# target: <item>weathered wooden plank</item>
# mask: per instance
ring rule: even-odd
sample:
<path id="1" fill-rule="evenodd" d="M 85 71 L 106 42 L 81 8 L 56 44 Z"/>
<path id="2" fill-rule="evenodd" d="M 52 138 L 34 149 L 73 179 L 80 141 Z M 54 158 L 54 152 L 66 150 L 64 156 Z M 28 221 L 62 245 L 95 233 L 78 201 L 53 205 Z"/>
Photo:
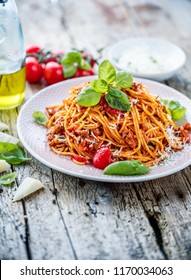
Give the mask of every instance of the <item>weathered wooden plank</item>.
<path id="1" fill-rule="evenodd" d="M 65 48 L 67 49 L 71 47 L 71 41 L 67 34 L 63 16 L 62 11 L 59 6 L 58 3 L 54 3 L 50 1 L 30 1 L 18 0 L 17 3 L 21 20 L 26 46 L 32 45 L 36 44 L 49 50 L 59 50 Z"/>
<path id="2" fill-rule="evenodd" d="M 28 259 L 26 247 L 26 232 L 25 217 L 23 209 L 22 204 L 17 205 L 13 205 L 11 201 L 10 197 L 15 189 L 15 185 L 11 188 L 2 188 L 3 192 L 0 193 L 0 259 Z"/>
<path id="3" fill-rule="evenodd" d="M 17 184 L 19 185 L 24 178 L 28 176 L 38 179 L 45 185 L 45 191 L 38 191 L 39 195 L 35 194 L 21 202 L 12 203 L 12 199 L 16 188 L 16 183 L 13 188 L 5 189 L 1 195 L 1 201 L 0 208 L 1 212 L 0 229 L 2 233 L 0 239 L 1 243 L 1 258 L 10 259 L 23 259 L 27 258 L 40 259 L 71 259 L 75 258 L 75 253 L 71 245 L 67 230 L 61 222 L 61 218 L 59 210 L 57 206 L 54 202 L 54 187 L 52 181 L 52 174 L 51 170 L 43 165 L 34 159 L 30 162 L 12 167 L 17 173 Z M 2 120 L 11 125 L 10 126 L 9 134 L 10 133 L 16 134 L 15 124 L 17 115 L 15 108 L 14 110 L 4 111 L 2 113 Z"/>
<path id="4" fill-rule="evenodd" d="M 1 192 L 0 193 L 0 259 L 27 259 L 26 240 L 26 230 L 25 217 L 22 203 L 21 205 L 13 205 L 11 201 L 12 194 L 16 188 L 16 183 L 11 187 L 0 187 Z M 10 119 L 14 119 L 16 116 L 16 110 L 11 110 L 9 111 L 3 111 L 0 116 L 0 120 L 10 125 L 10 131 L 15 128 L 15 124 L 13 120 L 10 123 Z"/>
<path id="5" fill-rule="evenodd" d="M 24 203 L 25 216 L 27 216 L 28 236 L 27 242 L 28 242 L 29 257 L 35 259 L 54 259 L 58 258 L 63 259 L 71 259 L 75 258 L 75 253 L 72 249 L 69 238 L 67 234 L 67 230 L 61 222 L 62 218 L 54 198 L 54 188 L 51 177 L 52 175 L 51 170 L 34 159 L 32 162 L 15 168 L 18 175 L 18 184 L 22 181 L 24 177 L 31 176 L 43 182 L 46 187 L 45 191 L 41 192 L 37 195 L 32 196 L 25 200 Z M 23 1 L 18 1 L 18 7 L 22 23 L 26 45 L 37 44 L 50 50 L 67 49 L 70 45 L 70 41 L 64 26 L 62 19 L 62 12 L 57 5 L 54 5 L 49 2 L 44 4 L 33 1 L 29 2 Z M 45 86 L 42 82 L 40 85 L 32 85 L 26 84 L 26 93 L 25 100 L 27 100 L 39 90 Z M 16 110 L 14 110 L 15 116 L 10 118 L 5 111 L 3 114 L 3 119 L 12 123 L 10 131 L 14 134 L 16 134 Z M 35 24 L 40 20 L 40 33 L 39 30 L 39 24 Z M 11 109 L 9 114 L 13 114 Z M 55 35 L 59 32 L 59 36 Z"/>
<path id="6" fill-rule="evenodd" d="M 61 221 L 62 219 L 59 209 L 55 200 L 55 191 L 54 186 L 52 182 L 52 174 L 51 169 L 45 166 L 38 161 L 34 159 L 25 165 L 14 167 L 18 174 L 18 183 L 20 183 L 25 177 L 29 176 L 37 179 L 41 181 L 44 185 L 45 189 L 40 191 L 24 200 L 24 202 L 28 223 L 29 232 L 28 239 L 28 244 L 31 256 L 31 258 L 36 259 L 75 259 L 75 253 L 72 248 L 72 244 L 71 243 L 68 235 L 67 230 Z"/>
<path id="7" fill-rule="evenodd" d="M 58 191 L 57 198 L 58 204 L 66 223 L 78 259 L 163 259 L 165 256 L 161 252 L 155 240 L 155 235 L 148 221 L 143 208 L 134 191 L 131 184 L 121 184 L 117 185 L 111 184 L 92 182 L 87 180 L 75 179 L 69 176 L 63 176 L 58 172 L 54 172 L 54 178 Z"/>
<path id="8" fill-rule="evenodd" d="M 143 183 L 135 186 L 139 197 L 146 211 L 149 215 L 155 224 L 155 225 L 159 231 L 160 229 L 163 251 L 164 249 L 169 259 L 191 259 L 191 237 L 190 239 L 191 224 L 190 220 L 191 216 L 191 190 L 190 169 L 188 168 L 176 174 L 168 177 L 168 181 L 166 178 L 158 180 L 157 179 L 154 185 L 151 181 L 149 185 L 148 183 Z"/>
<path id="9" fill-rule="evenodd" d="M 75 46 L 80 49 L 86 48 L 90 50 L 94 53 L 97 50 L 106 46 L 114 42 L 122 36 L 123 37 L 132 33 L 128 26 L 130 18 L 129 14 L 124 7 L 121 0 L 108 0 L 104 1 L 98 0 L 93 1 L 89 0 L 84 0 L 82 5 L 80 1 L 71 0 L 67 1 L 59 1 L 60 9 L 62 9 L 65 20 L 68 27 L 68 31 L 70 35 L 74 40 Z"/>

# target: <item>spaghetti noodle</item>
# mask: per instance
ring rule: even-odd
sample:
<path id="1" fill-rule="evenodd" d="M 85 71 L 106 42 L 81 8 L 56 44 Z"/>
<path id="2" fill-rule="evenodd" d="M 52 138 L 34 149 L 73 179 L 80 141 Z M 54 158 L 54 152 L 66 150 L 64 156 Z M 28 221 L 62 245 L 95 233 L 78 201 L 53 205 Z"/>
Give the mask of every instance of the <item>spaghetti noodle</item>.
<path id="1" fill-rule="evenodd" d="M 64 100 L 62 104 L 50 106 L 45 109 L 48 117 L 48 123 L 47 125 L 48 131 L 47 135 L 49 147 L 56 153 L 65 156 L 71 156 L 76 163 L 82 164 L 91 163 L 95 153 L 99 147 L 106 145 L 110 148 L 114 161 L 129 160 L 138 160 L 150 167 L 164 158 L 163 154 L 179 150 L 183 148 L 185 143 L 190 141 L 189 135 L 185 127 L 178 128 L 172 119 L 168 110 L 165 106 L 161 104 L 158 97 L 154 97 L 150 95 L 146 87 L 140 83 L 134 82 L 130 89 L 123 89 L 122 91 L 127 94 L 132 107 L 129 112 L 122 111 L 110 108 L 105 99 L 106 93 L 103 93 L 100 101 L 97 105 L 90 107 L 83 107 L 76 102 L 76 99 L 81 90 L 90 84 L 87 83 L 71 89 L 69 98 Z M 186 124 L 189 131 L 191 129 L 190 125 Z"/>

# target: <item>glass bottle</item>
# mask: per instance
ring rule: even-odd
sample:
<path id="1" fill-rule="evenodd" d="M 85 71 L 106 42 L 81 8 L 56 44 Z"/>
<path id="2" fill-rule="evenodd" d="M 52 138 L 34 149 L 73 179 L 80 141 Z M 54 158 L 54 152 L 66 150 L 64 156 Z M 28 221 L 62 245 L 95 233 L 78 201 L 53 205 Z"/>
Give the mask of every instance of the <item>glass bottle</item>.
<path id="1" fill-rule="evenodd" d="M 22 30 L 19 17 L 17 8 L 14 0 L 0 0 L 0 109 L 6 109 L 13 108 L 19 105 L 23 101 L 25 88 L 26 79 L 24 62 L 25 58 L 25 50 Z"/>

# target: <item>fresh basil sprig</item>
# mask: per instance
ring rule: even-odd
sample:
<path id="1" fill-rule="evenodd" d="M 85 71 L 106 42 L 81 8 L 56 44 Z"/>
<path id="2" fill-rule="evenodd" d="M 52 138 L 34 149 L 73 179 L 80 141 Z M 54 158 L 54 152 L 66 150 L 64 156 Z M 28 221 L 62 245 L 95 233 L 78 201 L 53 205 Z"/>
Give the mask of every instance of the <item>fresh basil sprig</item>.
<path id="1" fill-rule="evenodd" d="M 101 93 L 106 93 L 105 98 L 110 107 L 116 109 L 123 111 L 130 111 L 131 106 L 127 95 L 123 91 L 119 90 L 125 88 L 130 88 L 133 82 L 133 78 L 132 75 L 125 71 L 121 71 L 117 73 L 113 66 L 108 60 L 104 60 L 100 65 L 98 71 L 98 79 L 91 81 L 90 86 L 82 90 L 79 94 L 77 98 L 77 103 L 86 107 L 93 106 L 97 105 L 100 101 L 101 97 Z"/>
<path id="2" fill-rule="evenodd" d="M 106 81 L 101 79 L 97 79 L 99 80 L 95 80 L 91 81 L 91 82 L 90 84 L 94 91 L 102 93 L 106 92 L 108 89 L 108 85 Z"/>
<path id="3" fill-rule="evenodd" d="M 186 108 L 179 103 L 181 102 L 172 100 L 171 101 L 167 100 L 161 100 L 161 103 L 167 107 L 170 111 L 171 116 L 173 120 L 178 120 L 182 118 L 186 113 Z"/>
<path id="4" fill-rule="evenodd" d="M 118 72 L 116 76 L 115 85 L 119 87 L 120 88 L 129 88 L 131 87 L 133 82 L 133 78 L 131 74 L 127 72 L 123 71 L 119 71 L 121 72 Z"/>
<path id="5" fill-rule="evenodd" d="M 81 105 L 86 107 L 93 106 L 94 106 L 99 103 L 99 102 L 101 98 L 101 94 L 100 92 L 96 92 L 96 91 L 92 89 L 93 88 L 89 86 L 89 87 L 82 89 L 80 93 L 79 93 L 77 97 L 76 102 Z"/>
<path id="6" fill-rule="evenodd" d="M 107 60 L 104 60 L 100 65 L 98 71 L 98 78 L 101 80 L 103 80 L 107 82 L 107 84 L 109 84 L 115 81 L 116 77 L 116 73 L 115 69 L 111 63 Z"/>
<path id="7" fill-rule="evenodd" d="M 106 94 L 106 98 L 105 96 L 107 102 L 111 108 L 118 109 L 122 111 L 130 111 L 130 106 L 131 108 L 127 95 L 125 93 L 116 88 L 112 86 L 109 86 L 108 90 L 108 94 Z"/>
<path id="8" fill-rule="evenodd" d="M 48 121 L 47 118 L 43 112 L 39 111 L 34 111 L 36 112 L 33 112 L 32 116 L 35 122 L 41 125 L 47 126 L 46 125 Z"/>
<path id="9" fill-rule="evenodd" d="M 0 159 L 6 160 L 8 163 L 13 164 L 19 164 L 26 161 L 31 159 L 32 158 L 28 158 L 27 159 L 25 150 L 21 147 L 15 144 L 3 142 L 0 142 Z"/>
<path id="10" fill-rule="evenodd" d="M 89 62 L 82 57 L 82 53 L 78 51 L 69 51 L 71 52 L 67 52 L 61 59 L 60 62 L 63 66 L 64 70 L 64 76 L 65 78 L 69 78 L 75 75 L 76 72 L 78 67 L 85 70 L 91 70 L 91 66 Z"/>
<path id="11" fill-rule="evenodd" d="M 77 70 L 77 66 L 73 64 L 66 63 L 64 64 L 63 65 L 63 70 L 64 76 L 65 78 L 69 78 L 75 75 L 75 74 Z"/>
<path id="12" fill-rule="evenodd" d="M 103 170 L 103 174 L 110 175 L 123 175 L 127 176 L 134 175 L 143 175 L 149 172 L 149 168 L 145 165 L 137 160 L 124 160 L 126 161 L 115 162 L 109 165 Z"/>

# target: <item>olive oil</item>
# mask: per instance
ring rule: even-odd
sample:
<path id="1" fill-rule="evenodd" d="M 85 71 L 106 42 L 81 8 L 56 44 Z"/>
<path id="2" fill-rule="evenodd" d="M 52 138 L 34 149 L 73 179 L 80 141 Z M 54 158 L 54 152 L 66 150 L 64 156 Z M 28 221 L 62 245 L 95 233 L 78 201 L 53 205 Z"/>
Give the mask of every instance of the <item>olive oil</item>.
<path id="1" fill-rule="evenodd" d="M 24 98 L 25 84 L 26 78 L 25 67 L 22 67 L 19 71 L 10 74 L 0 75 L 0 109 L 8 109 L 13 108 L 17 106 L 22 102 Z"/>
<path id="2" fill-rule="evenodd" d="M 15 0 L 0 0 L 0 110 L 5 109 L 13 108 L 17 106 L 22 102 L 24 98 L 25 82 L 25 69 L 24 65 L 25 57 L 26 56 L 22 29 L 17 8 Z"/>

